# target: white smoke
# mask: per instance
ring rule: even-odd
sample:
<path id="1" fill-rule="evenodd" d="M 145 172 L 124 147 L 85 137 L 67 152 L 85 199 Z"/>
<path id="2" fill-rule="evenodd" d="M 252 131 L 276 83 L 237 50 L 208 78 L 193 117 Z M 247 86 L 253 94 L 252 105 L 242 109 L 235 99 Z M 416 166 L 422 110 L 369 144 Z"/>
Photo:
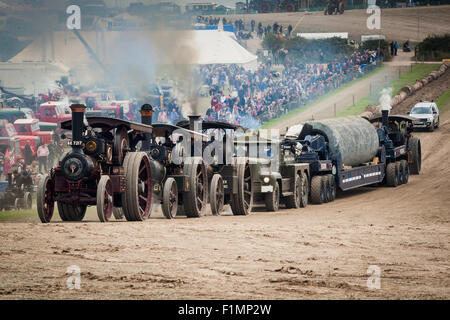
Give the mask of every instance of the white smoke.
<path id="1" fill-rule="evenodd" d="M 391 100 L 392 88 L 385 88 L 383 89 L 382 89 L 380 98 L 379 99 L 380 104 L 382 108 L 382 110 L 386 110 L 390 111 L 392 109 L 391 104 Z"/>

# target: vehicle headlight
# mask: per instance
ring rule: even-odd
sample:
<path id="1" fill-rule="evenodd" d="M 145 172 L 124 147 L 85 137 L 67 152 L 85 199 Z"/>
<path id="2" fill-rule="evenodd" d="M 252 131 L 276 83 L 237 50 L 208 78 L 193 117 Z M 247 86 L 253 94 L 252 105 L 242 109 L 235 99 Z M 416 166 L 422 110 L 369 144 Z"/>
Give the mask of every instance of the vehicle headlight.
<path id="1" fill-rule="evenodd" d="M 264 177 L 263 181 L 265 182 L 263 183 L 269 183 L 270 180 L 269 177 Z"/>

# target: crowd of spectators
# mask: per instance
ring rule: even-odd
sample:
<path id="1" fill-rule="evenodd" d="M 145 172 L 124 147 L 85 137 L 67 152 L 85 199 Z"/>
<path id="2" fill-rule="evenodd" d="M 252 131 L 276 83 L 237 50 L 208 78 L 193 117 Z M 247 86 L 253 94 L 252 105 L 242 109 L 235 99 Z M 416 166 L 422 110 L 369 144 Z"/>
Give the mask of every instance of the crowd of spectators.
<path id="1" fill-rule="evenodd" d="M 334 88 L 363 74 L 376 63 L 376 53 L 367 51 L 355 52 L 339 61 L 317 64 L 304 64 L 293 61 L 286 57 L 282 70 L 275 72 L 271 62 L 260 64 L 256 71 L 245 70 L 242 66 L 232 65 L 215 65 L 201 66 L 197 69 L 205 84 L 210 87 L 211 102 L 204 118 L 211 120 L 218 120 L 241 125 L 245 127 L 258 127 L 261 123 L 280 116 L 294 107 L 300 106 Z"/>

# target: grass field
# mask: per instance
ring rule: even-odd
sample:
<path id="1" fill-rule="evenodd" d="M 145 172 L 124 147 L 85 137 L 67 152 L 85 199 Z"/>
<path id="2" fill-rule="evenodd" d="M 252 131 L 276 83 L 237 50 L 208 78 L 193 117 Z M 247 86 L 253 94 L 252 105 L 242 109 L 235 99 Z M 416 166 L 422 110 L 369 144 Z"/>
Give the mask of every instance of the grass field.
<path id="1" fill-rule="evenodd" d="M 450 109 L 450 90 L 448 90 L 436 100 L 436 103 L 439 109 L 440 113 L 441 114 Z"/>
<path id="2" fill-rule="evenodd" d="M 397 95 L 402 87 L 415 83 L 417 80 L 422 78 L 426 76 L 432 71 L 439 69 L 440 64 L 417 64 L 412 66 L 412 70 L 407 72 L 396 79 L 390 82 L 388 86 L 392 88 L 392 96 Z M 378 102 L 381 90 L 379 90 L 373 95 L 368 95 L 361 99 L 356 102 L 355 105 L 350 106 L 336 115 L 336 117 L 340 117 L 353 115 L 357 115 L 365 111 L 365 108 L 369 105 L 371 105 Z"/>

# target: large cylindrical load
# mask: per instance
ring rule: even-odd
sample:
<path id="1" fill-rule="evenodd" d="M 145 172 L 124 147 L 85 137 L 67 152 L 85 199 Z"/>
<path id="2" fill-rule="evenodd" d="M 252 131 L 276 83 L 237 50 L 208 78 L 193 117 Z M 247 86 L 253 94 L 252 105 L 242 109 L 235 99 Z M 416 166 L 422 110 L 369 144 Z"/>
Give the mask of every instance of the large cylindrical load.
<path id="1" fill-rule="evenodd" d="M 344 165 L 349 166 L 356 166 L 370 161 L 376 156 L 379 145 L 379 140 L 377 132 L 374 126 L 364 118 L 354 116 L 339 118 L 304 122 L 312 127 L 310 134 L 318 133 L 324 135 L 329 145 L 329 150 L 332 158 L 341 159 Z"/>

